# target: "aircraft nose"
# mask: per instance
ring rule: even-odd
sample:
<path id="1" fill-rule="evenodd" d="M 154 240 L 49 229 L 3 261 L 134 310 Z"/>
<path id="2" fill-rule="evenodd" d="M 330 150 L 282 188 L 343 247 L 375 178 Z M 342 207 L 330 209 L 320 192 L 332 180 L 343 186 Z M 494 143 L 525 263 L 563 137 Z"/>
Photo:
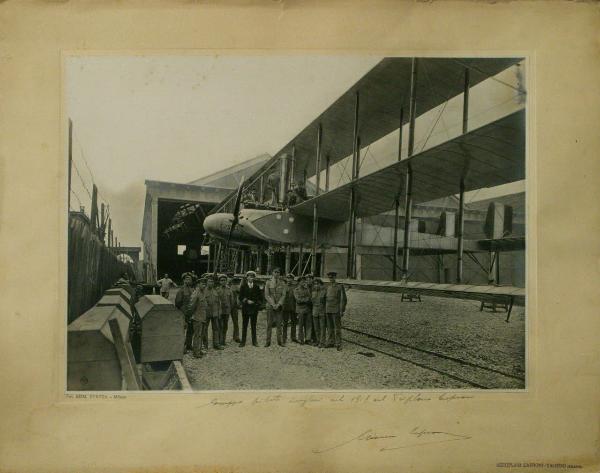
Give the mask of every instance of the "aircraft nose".
<path id="1" fill-rule="evenodd" d="M 217 214 L 213 214 L 208 216 L 204 219 L 203 226 L 206 232 L 210 235 L 216 237 L 221 236 L 220 233 L 221 222 L 222 220 L 221 215 Z"/>

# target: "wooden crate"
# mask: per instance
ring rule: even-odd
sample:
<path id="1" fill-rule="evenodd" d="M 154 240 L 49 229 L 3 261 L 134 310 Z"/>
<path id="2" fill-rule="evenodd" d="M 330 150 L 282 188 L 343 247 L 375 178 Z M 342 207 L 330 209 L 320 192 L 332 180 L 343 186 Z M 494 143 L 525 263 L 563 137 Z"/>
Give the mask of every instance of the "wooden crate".
<path id="1" fill-rule="evenodd" d="M 106 294 L 97 302 L 96 306 L 100 307 L 107 306 L 113 306 L 117 308 L 124 315 L 130 320 L 133 318 L 132 309 L 130 303 L 123 298 L 121 294 Z"/>
<path id="2" fill-rule="evenodd" d="M 131 304 L 132 300 L 132 295 L 125 289 L 121 287 L 114 287 L 105 291 L 104 295 L 117 295 L 124 299 L 128 304 Z"/>
<path id="3" fill-rule="evenodd" d="M 109 324 L 109 320 L 113 318 L 117 320 L 123 339 L 127 339 L 130 321 L 117 306 L 95 306 L 69 324 L 67 338 L 67 390 L 72 391 L 84 390 L 89 391 L 97 390 L 110 391 L 122 389 L 122 374 L 120 362 L 115 348 Z"/>
<path id="4" fill-rule="evenodd" d="M 143 363 L 159 361 L 179 360 L 183 358 L 185 338 L 185 319 L 183 313 L 175 307 L 173 303 L 159 295 L 147 295 L 140 298 L 135 307 L 140 318 L 141 328 L 141 340 L 140 361 Z"/>

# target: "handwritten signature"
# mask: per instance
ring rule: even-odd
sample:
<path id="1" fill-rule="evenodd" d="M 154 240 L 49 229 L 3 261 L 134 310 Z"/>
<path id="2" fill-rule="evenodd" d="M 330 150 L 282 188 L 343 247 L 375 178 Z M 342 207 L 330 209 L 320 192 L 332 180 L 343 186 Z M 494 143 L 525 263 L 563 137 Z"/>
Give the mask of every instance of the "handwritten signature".
<path id="1" fill-rule="evenodd" d="M 312 453 L 318 454 L 323 453 L 337 449 L 355 442 L 383 441 L 389 443 L 391 439 L 404 440 L 397 445 L 393 440 L 390 444 L 379 447 L 379 452 L 409 448 L 431 444 L 451 442 L 470 439 L 472 437 L 467 435 L 441 431 L 430 430 L 419 427 L 415 427 L 407 433 L 403 435 L 387 434 L 380 434 L 371 429 L 365 431 L 356 436 L 342 442 L 323 449 L 313 449 Z M 414 437 L 420 441 L 411 442 Z"/>

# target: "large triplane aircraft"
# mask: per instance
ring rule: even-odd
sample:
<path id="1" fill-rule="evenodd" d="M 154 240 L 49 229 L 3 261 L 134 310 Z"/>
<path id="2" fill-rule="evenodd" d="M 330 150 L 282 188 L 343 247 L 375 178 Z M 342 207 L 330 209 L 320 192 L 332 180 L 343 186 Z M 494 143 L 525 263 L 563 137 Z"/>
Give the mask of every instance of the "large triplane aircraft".
<path id="1" fill-rule="evenodd" d="M 483 239 L 464 239 L 464 193 L 514 182 L 525 179 L 525 110 L 522 106 L 473 129 L 469 129 L 469 95 L 473 87 L 520 63 L 523 58 L 385 58 L 286 145 L 261 169 L 247 179 L 204 220 L 204 229 L 214 239 L 224 241 L 226 245 L 279 246 L 309 245 L 311 249 L 313 273 L 318 249 L 341 247 L 347 249 L 347 284 L 365 286 L 368 282 L 356 280 L 356 246 L 375 243 L 362 241 L 377 232 L 379 245 L 393 249 L 393 280 L 397 280 L 397 268 L 401 269 L 401 282 L 371 283 L 374 289 L 384 287 L 388 290 L 484 300 L 505 301 L 510 304 L 524 304 L 524 289 L 506 286 L 475 286 L 462 284 L 463 255 L 525 249 L 524 237 L 510 235 L 510 207 L 490 205 Z M 432 147 L 415 151 L 415 125 L 418 118 L 462 96 L 462 133 Z M 429 284 L 425 287 L 409 280 L 409 254 L 436 254 L 453 253 L 457 255 L 457 285 Z M 458 196 L 458 214 L 446 213 L 440 216 L 440 231 L 436 234 L 421 231 L 411 217 L 414 206 L 448 196 Z M 368 174 L 361 175 L 361 151 L 398 129 L 397 161 Z M 352 168 L 349 183 L 330 189 L 330 170 L 345 158 Z M 254 188 L 263 202 L 267 177 L 274 191 L 271 207 L 243 204 L 243 196 Z M 362 219 L 391 211 L 395 211 L 395 226 L 382 232 Z M 315 194 L 297 203 L 286 200 L 293 183 L 307 184 L 310 178 Z M 403 157 L 403 125 L 408 127 L 408 147 Z M 404 228 L 398 228 L 401 209 L 404 217 Z M 401 267 L 395 260 L 400 253 L 402 257 Z"/>

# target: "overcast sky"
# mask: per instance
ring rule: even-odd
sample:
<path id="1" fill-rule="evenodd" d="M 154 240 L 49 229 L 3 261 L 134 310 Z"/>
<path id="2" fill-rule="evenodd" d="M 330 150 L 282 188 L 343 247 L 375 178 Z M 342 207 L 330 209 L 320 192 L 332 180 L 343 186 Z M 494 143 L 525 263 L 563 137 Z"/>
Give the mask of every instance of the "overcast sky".
<path id="1" fill-rule="evenodd" d="M 266 152 L 273 155 L 378 62 L 383 58 L 374 56 L 186 56 L 142 56 L 138 57 L 94 56 L 68 58 L 66 65 L 66 86 L 67 114 L 74 123 L 74 160 L 72 208 L 78 208 L 78 198 L 89 213 L 92 175 L 103 201 L 110 203 L 113 226 L 121 244 L 128 246 L 140 246 L 146 179 L 185 183 Z M 508 109 L 515 106 L 514 90 L 497 82 L 478 88 L 482 97 L 495 96 L 494 100 Z M 487 100 L 471 100 L 475 115 L 490 108 Z M 459 117 L 460 104 L 450 104 L 443 113 L 447 123 L 453 122 L 448 116 L 455 107 Z M 446 131 L 431 138 L 427 147 L 448 137 Z M 417 127 L 416 141 L 420 140 L 419 133 L 428 133 L 429 126 Z M 514 71 L 507 71 L 504 80 L 514 82 Z M 380 164 L 390 159 L 383 151 L 378 154 Z M 492 94 L 482 87 L 495 87 Z M 433 112 L 430 121 L 438 117 Z M 390 143 L 398 138 L 389 137 Z"/>

